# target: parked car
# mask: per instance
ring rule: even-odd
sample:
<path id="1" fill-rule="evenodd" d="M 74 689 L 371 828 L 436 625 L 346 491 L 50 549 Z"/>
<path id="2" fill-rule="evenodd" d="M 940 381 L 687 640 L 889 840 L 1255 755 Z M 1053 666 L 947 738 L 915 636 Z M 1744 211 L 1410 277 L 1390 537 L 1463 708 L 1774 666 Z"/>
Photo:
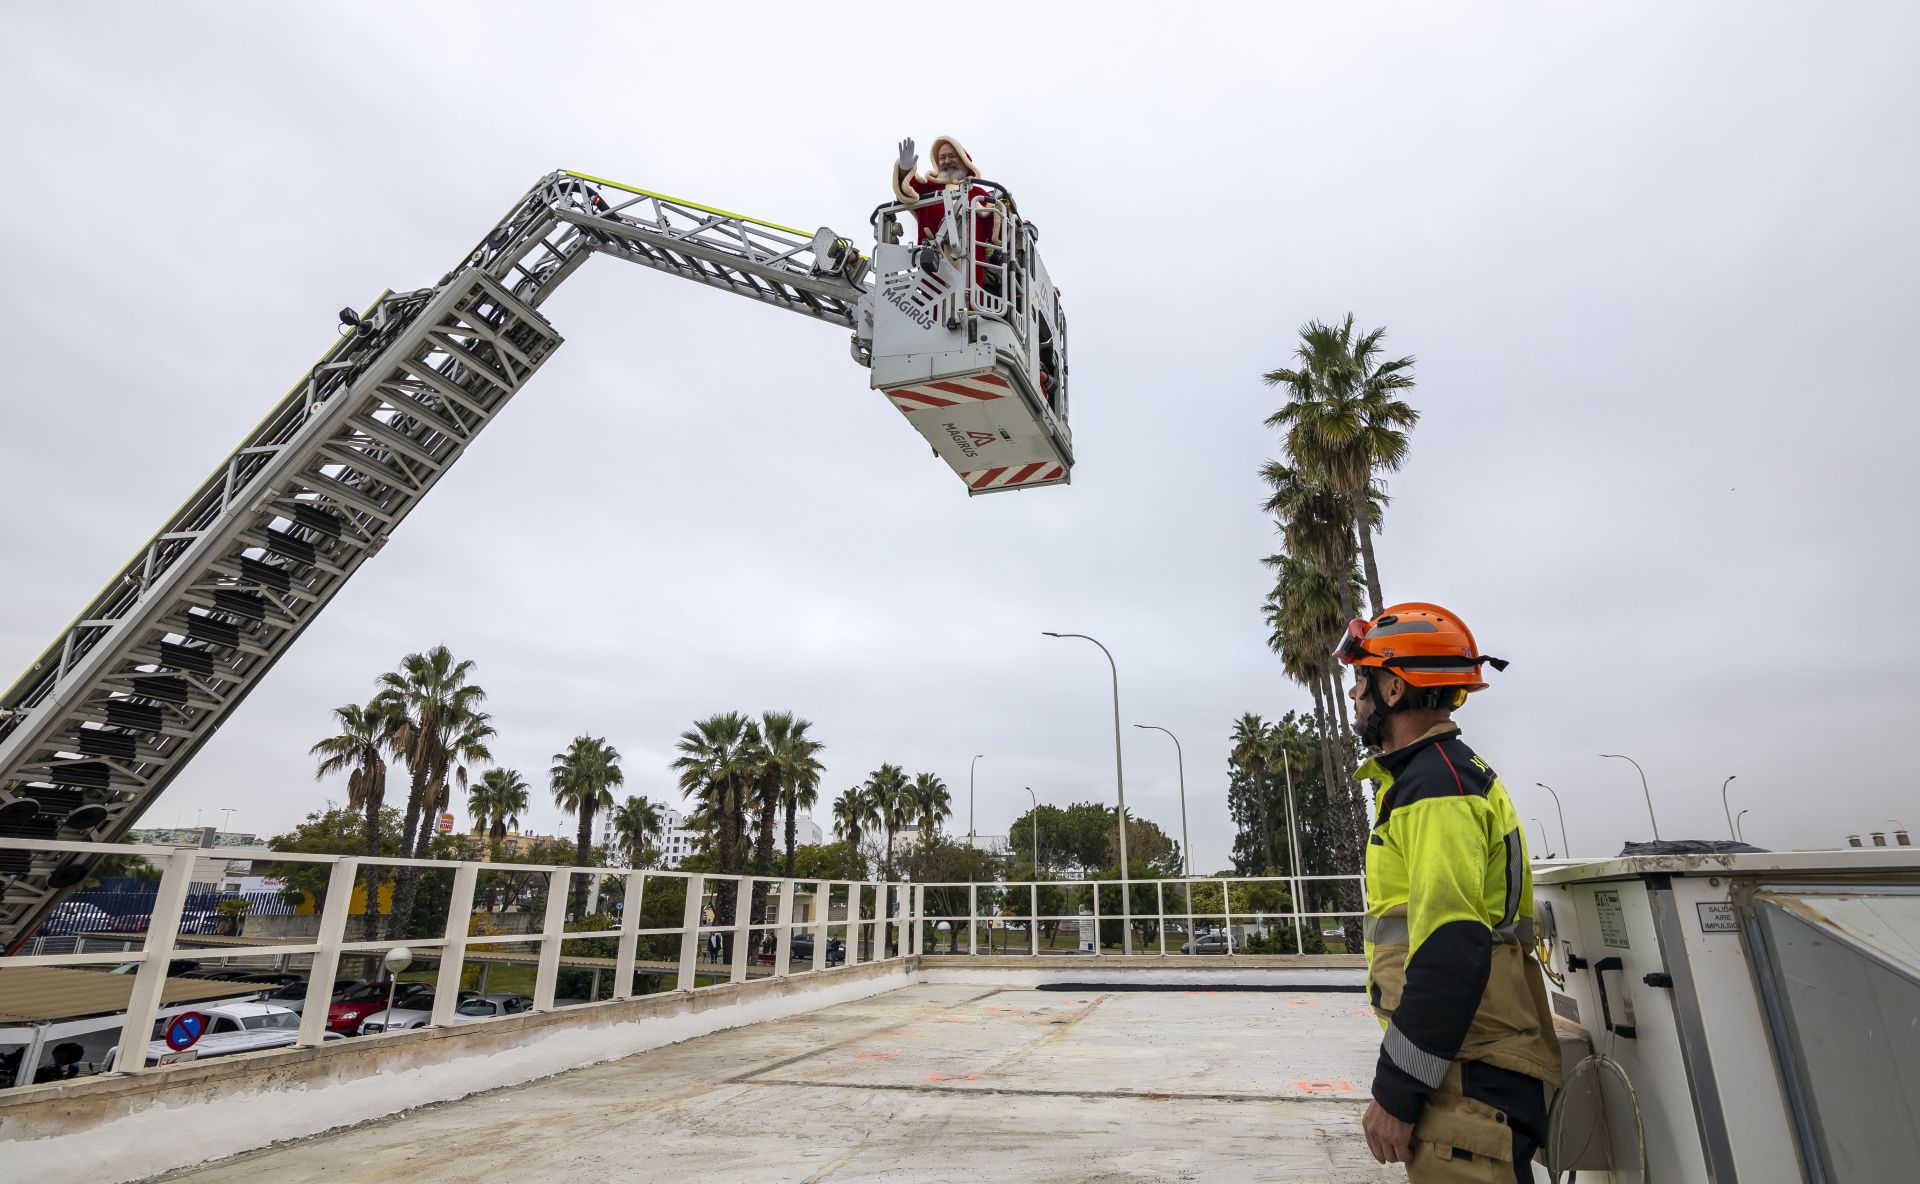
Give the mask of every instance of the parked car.
<path id="1" fill-rule="evenodd" d="M 385 982 L 369 982 L 350 989 L 329 1006 L 326 1029 L 348 1035 L 356 1034 L 366 1017 L 387 1007 L 389 984 Z M 432 983 L 403 982 L 394 987 L 393 999 L 394 1007 L 405 1006 L 416 994 L 432 992 Z"/>
<path id="2" fill-rule="evenodd" d="M 298 1014 L 303 1013 L 309 983 L 304 979 L 296 979 L 283 985 L 267 991 L 256 997 L 258 1001 L 288 1008 Z M 330 996 L 331 1001 L 339 1001 L 346 992 L 361 985 L 363 980 L 344 978 L 335 981 Z"/>
<path id="3" fill-rule="evenodd" d="M 1228 934 L 1217 931 L 1204 934 L 1182 945 L 1180 952 L 1184 954 L 1197 955 L 1223 955 L 1229 953 L 1230 947 Z"/>
<path id="4" fill-rule="evenodd" d="M 229 1031 L 204 1035 L 187 1051 L 190 1055 L 181 1059 L 198 1060 L 289 1046 L 298 1041 L 297 1025 L 293 1028 L 273 1028 Z M 179 1055 L 162 1038 L 148 1043 L 145 1059 L 148 1067 L 158 1066 L 162 1057 Z M 109 1050 L 100 1067 L 102 1073 L 113 1071 L 118 1052 L 117 1046 Z M 345 1039 L 340 1033 L 326 1032 L 323 1040 Z"/>
<path id="5" fill-rule="evenodd" d="M 396 1032 L 407 1029 L 422 1029 L 434 1021 L 434 990 L 430 987 L 394 1000 L 394 1008 L 382 1007 L 366 1016 L 358 1030 L 361 1036 L 371 1036 L 376 1032 Z M 483 998 L 477 990 L 462 990 L 461 1002 Z M 487 996 L 499 1001 L 519 996 Z M 526 1000 L 526 1006 L 534 1007 L 534 1000 Z"/>
<path id="6" fill-rule="evenodd" d="M 180 977 L 199 968 L 199 961 L 191 959 L 171 959 L 168 965 L 168 977 Z M 142 964 L 137 961 L 132 961 L 115 966 L 106 973 L 118 975 L 127 975 L 136 974 Z"/>
<path id="7" fill-rule="evenodd" d="M 111 915 L 96 905 L 83 901 L 69 901 L 59 904 L 49 915 L 44 929 L 64 934 L 103 932 L 113 931 L 114 927 Z"/>
<path id="8" fill-rule="evenodd" d="M 467 1023 L 479 1020 L 523 1013 L 532 1010 L 533 1000 L 528 996 L 513 994 L 491 994 L 463 1000 L 455 1009 L 454 1023 Z"/>
<path id="9" fill-rule="evenodd" d="M 790 945 L 789 965 L 803 969 L 810 966 L 814 953 L 814 936 L 810 931 L 793 934 Z M 755 963 L 771 966 L 776 960 L 777 952 L 774 935 L 768 934 L 762 941 L 754 956 Z M 845 944 L 840 938 L 829 938 L 825 963 L 828 967 L 838 965 L 845 962 Z"/>

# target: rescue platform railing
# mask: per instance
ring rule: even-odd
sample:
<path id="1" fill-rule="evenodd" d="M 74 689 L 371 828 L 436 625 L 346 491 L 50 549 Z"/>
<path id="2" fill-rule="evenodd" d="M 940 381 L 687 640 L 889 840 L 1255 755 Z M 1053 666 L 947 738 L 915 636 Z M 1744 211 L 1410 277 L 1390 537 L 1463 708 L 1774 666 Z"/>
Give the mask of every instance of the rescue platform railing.
<path id="1" fill-rule="evenodd" d="M 1366 907 L 1363 875 L 1307 875 L 1301 876 L 925 883 L 912 885 L 916 951 L 972 954 L 1209 955 L 1347 952 L 1349 933 L 1357 936 Z M 1076 936 L 1068 949 L 1057 948 L 1058 937 L 1069 930 Z"/>
<path id="2" fill-rule="evenodd" d="M 200 860 L 221 858 L 220 849 L 0 838 L 0 850 L 74 857 L 139 856 L 160 870 L 159 882 L 145 917 L 108 919 L 80 952 L 0 957 L 0 995 L 11 971 L 37 967 L 108 969 L 132 965 L 130 995 L 117 1038 L 116 1072 L 149 1071 L 149 1051 L 175 960 L 296 962 L 308 977 L 296 1046 L 316 1046 L 328 1037 L 329 1005 L 344 962 L 378 966 L 389 950 L 405 947 L 415 967 L 432 966 L 431 1026 L 453 1025 L 469 967 L 482 979 L 508 965 L 531 977 L 531 1011 L 549 1011 L 579 1001 L 559 997 L 563 970 L 611 976 L 610 999 L 667 991 L 694 991 L 755 978 L 834 973 L 867 963 L 897 961 L 906 956 L 911 894 L 903 884 L 622 868 L 591 868 L 517 863 L 364 857 L 278 852 L 254 861 L 278 864 L 284 880 L 304 882 L 314 932 L 280 940 L 207 935 L 186 908 Z M 396 922 L 384 908 L 396 872 L 419 868 L 421 907 L 404 931 L 370 935 L 368 929 Z M 236 983 L 230 999 L 273 987 Z M 31 1081 L 35 1065 L 22 1063 L 18 1080 Z M 717 936 L 720 958 L 709 960 Z"/>

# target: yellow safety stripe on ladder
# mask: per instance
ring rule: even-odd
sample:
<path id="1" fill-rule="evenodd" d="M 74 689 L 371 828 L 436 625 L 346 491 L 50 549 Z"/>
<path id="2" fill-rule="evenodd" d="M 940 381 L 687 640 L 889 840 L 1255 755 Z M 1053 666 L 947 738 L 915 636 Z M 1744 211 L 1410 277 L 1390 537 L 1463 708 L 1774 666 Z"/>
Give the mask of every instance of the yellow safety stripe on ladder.
<path id="1" fill-rule="evenodd" d="M 602 178 L 570 170 L 564 170 L 565 175 L 597 184 L 605 185 L 631 193 L 672 203 L 681 206 L 810 238 L 814 232 L 788 226 L 728 211 L 700 203 L 677 198 Z"/>

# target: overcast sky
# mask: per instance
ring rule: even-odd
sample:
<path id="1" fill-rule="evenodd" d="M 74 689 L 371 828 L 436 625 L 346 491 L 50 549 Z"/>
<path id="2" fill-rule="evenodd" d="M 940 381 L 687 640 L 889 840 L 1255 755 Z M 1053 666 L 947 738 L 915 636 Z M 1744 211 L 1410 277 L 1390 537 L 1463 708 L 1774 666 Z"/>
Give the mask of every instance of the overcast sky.
<path id="1" fill-rule="evenodd" d="M 1665 837 L 1724 837 L 1722 778 L 1762 846 L 1824 846 L 1919 809 L 1897 753 L 1920 721 L 1911 681 L 1920 639 L 1897 606 L 1915 581 L 1912 458 L 1920 418 L 1905 350 L 1920 318 L 1915 8 L 1888 4 L 989 5 L 856 7 L 569 5 L 11 5 L 0 57 L 4 137 L 1 458 L 9 492 L 0 531 L 0 668 L 23 668 L 331 341 L 336 308 L 435 282 L 540 174 L 566 166 L 777 221 L 864 236 L 899 138 L 956 134 L 1033 219 L 1071 315 L 1076 466 L 1072 486 L 972 499 L 849 359 L 844 331 L 603 258 L 588 263 L 544 308 L 568 342 L 145 817 L 274 833 L 345 788 L 314 781 L 306 748 L 402 654 L 443 642 L 474 662 L 501 733 L 495 753 L 534 785 L 533 830 L 572 833 L 545 789 L 550 756 L 587 731 L 624 753 L 628 789 L 679 804 L 668 769 L 676 734 L 713 711 L 788 708 L 815 722 L 831 798 L 885 760 L 945 777 L 965 823 L 969 756 L 978 761 L 978 829 L 1000 834 L 1029 801 L 1111 800 L 1115 776 L 1106 666 L 1096 649 L 1040 630 L 1090 632 L 1117 656 L 1124 721 L 1168 726 L 1182 738 L 1196 869 L 1226 864 L 1225 753 L 1234 717 L 1307 706 L 1263 644 L 1261 557 L 1277 549 L 1256 467 L 1277 450 L 1260 373 L 1287 362 L 1303 320 L 1354 315 L 1418 361 L 1420 423 L 1378 547 L 1388 596 L 1454 607 L 1511 667 L 1461 718 L 1528 816 L 1558 829 L 1539 780 L 1559 789 L 1576 852 L 1606 853 L 1650 833 L 1629 753 L 1647 770 Z M 1175 753 L 1163 735 L 1126 729 L 1128 804 L 1178 836 Z"/>

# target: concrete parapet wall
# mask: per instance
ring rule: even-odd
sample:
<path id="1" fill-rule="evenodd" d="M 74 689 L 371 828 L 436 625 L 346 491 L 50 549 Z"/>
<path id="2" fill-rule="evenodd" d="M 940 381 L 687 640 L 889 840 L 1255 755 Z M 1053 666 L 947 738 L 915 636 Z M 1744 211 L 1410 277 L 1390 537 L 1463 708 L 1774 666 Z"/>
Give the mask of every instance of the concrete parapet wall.
<path id="1" fill-rule="evenodd" d="M 1354 991 L 1365 989 L 1365 962 L 1360 956 L 1080 956 L 922 956 L 917 959 L 916 981 L 938 984 L 982 984 L 1026 989 L 1067 984 L 1154 987 L 1256 987 Z"/>
<path id="2" fill-rule="evenodd" d="M 233 1057 L 134 1075 L 109 1075 L 0 1093 L 0 1157 L 8 1178 L 43 1184 L 115 1184 L 526 1081 L 736 1027 L 777 1019 L 894 990 L 911 982 L 910 964 L 892 960 L 811 974 L 595 1003 L 449 1028 L 425 1029 Z"/>

